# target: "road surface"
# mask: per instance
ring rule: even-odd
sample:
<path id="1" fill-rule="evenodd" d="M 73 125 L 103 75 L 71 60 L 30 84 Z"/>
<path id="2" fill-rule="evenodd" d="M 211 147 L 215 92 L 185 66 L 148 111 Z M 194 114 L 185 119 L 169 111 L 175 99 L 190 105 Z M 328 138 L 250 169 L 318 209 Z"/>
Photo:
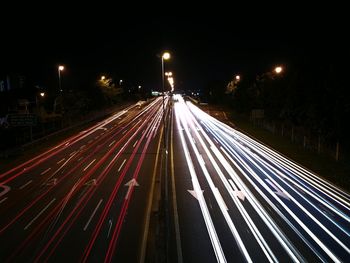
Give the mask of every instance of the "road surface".
<path id="1" fill-rule="evenodd" d="M 185 102 L 181 96 L 175 95 L 172 117 L 173 121 L 171 153 L 172 170 L 170 175 L 172 194 L 172 232 L 175 237 L 170 240 L 174 248 L 171 256 L 182 262 L 296 262 L 313 261 L 341 262 L 348 261 L 350 254 L 350 196 L 314 174 L 266 146 L 208 115 L 189 101 Z"/>
<path id="2" fill-rule="evenodd" d="M 146 245 L 144 236 L 147 217 L 147 210 L 150 200 L 150 190 L 155 178 L 161 134 L 162 98 L 158 98 L 145 105 L 135 104 L 83 131 L 67 139 L 51 149 L 0 175 L 0 262 L 7 262 L 109 262 L 114 261 L 135 262 L 139 259 L 141 251 Z"/>
<path id="3" fill-rule="evenodd" d="M 133 105 L 65 140 L 56 146 L 9 170 L 0 174 L 0 262 L 165 262 L 199 262 L 347 262 L 350 254 L 350 196 L 316 175 L 261 143 L 212 117 L 178 95 L 174 95 L 172 99 L 166 98 L 167 117 L 163 119 L 162 97 L 143 105 Z"/>

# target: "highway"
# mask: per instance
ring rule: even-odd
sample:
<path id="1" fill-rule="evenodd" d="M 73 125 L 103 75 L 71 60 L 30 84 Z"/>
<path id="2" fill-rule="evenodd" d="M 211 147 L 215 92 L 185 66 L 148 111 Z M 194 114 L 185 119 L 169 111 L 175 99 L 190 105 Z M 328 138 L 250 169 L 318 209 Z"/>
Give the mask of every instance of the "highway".
<path id="1" fill-rule="evenodd" d="M 136 104 L 126 108 L 66 139 L 45 152 L 41 152 L 27 161 L 0 174 L 0 262 L 246 262 L 346 262 L 350 254 L 350 195 L 258 141 L 212 117 L 179 95 L 165 96 L 166 118 L 163 118 L 163 98 L 155 98 L 142 105 Z M 163 245 L 158 247 L 150 244 L 150 240 L 158 238 Z M 151 216 L 158 208 L 162 218 Z M 162 254 L 156 257 L 149 255 Z"/>
<path id="2" fill-rule="evenodd" d="M 174 111 L 172 115 L 173 121 L 171 153 L 172 214 L 173 222 L 172 233 L 176 236 L 171 240 L 175 250 L 172 255 L 180 262 L 302 262 L 308 261 L 317 262 L 346 262 L 350 254 L 350 195 L 346 193 L 268 147 L 208 115 L 188 100 L 186 103 L 180 95 L 175 95 Z"/>
<path id="3" fill-rule="evenodd" d="M 157 173 L 158 155 L 162 133 L 161 122 L 163 114 L 161 97 L 143 105 L 135 104 L 84 130 L 67 139 L 45 152 L 41 153 L 24 163 L 5 172 L 0 175 L 0 262 L 110 262 L 114 261 L 137 262 L 141 252 L 146 246 L 147 236 L 143 237 L 146 230 L 150 197 L 150 190 Z"/>

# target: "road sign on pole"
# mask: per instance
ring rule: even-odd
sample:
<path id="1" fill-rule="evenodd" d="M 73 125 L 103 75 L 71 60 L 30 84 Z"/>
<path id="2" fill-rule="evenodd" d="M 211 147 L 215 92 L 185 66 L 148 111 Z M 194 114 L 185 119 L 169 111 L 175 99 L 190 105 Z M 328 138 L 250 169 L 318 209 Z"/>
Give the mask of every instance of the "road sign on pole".
<path id="1" fill-rule="evenodd" d="M 37 116 L 34 114 L 9 114 L 7 120 L 10 126 L 16 127 L 21 126 L 35 126 L 37 123 Z"/>

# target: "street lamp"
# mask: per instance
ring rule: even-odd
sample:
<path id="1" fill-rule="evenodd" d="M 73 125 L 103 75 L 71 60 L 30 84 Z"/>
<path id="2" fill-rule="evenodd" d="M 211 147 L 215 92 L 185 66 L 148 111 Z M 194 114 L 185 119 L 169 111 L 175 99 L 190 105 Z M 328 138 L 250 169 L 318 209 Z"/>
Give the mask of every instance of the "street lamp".
<path id="1" fill-rule="evenodd" d="M 163 117 L 163 128 L 165 129 L 165 100 L 164 95 L 165 91 L 164 86 L 164 60 L 166 60 L 170 59 L 170 54 L 169 52 L 165 52 L 162 54 L 161 61 L 161 66 L 162 84 L 162 96 L 163 102 L 162 100 Z M 165 150 L 166 147 L 166 143 L 165 130 L 164 131 L 164 143 L 163 145 Z"/>
<path id="2" fill-rule="evenodd" d="M 235 77 L 236 81 L 239 81 L 240 79 L 240 75 L 236 75 Z"/>
<path id="3" fill-rule="evenodd" d="M 283 68 L 281 66 L 277 66 L 278 67 L 275 67 L 274 71 L 276 72 L 274 73 L 280 74 L 282 72 Z"/>
<path id="4" fill-rule="evenodd" d="M 60 65 L 58 68 L 58 72 L 59 84 L 59 91 L 62 92 L 63 91 L 61 85 L 61 71 L 65 70 L 64 69 L 64 66 Z"/>

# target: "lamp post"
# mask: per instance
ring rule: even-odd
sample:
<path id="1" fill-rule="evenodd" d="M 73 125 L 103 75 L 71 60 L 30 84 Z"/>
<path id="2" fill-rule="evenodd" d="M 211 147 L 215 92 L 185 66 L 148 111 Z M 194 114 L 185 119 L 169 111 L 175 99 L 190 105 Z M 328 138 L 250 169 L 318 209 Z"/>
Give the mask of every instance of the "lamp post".
<path id="1" fill-rule="evenodd" d="M 63 90 L 62 91 L 61 80 L 61 71 L 65 70 L 64 69 L 64 66 L 60 65 L 59 67 L 58 65 L 58 71 L 59 85 L 59 91 L 62 92 Z"/>
<path id="2" fill-rule="evenodd" d="M 170 59 L 170 53 L 166 52 L 165 51 L 162 55 L 161 60 L 161 65 L 162 83 L 162 102 L 163 116 L 163 120 L 164 136 L 164 140 L 163 144 L 164 150 L 166 147 L 166 143 L 165 126 L 165 99 L 164 95 L 165 91 L 164 86 L 164 60 L 166 60 Z"/>

